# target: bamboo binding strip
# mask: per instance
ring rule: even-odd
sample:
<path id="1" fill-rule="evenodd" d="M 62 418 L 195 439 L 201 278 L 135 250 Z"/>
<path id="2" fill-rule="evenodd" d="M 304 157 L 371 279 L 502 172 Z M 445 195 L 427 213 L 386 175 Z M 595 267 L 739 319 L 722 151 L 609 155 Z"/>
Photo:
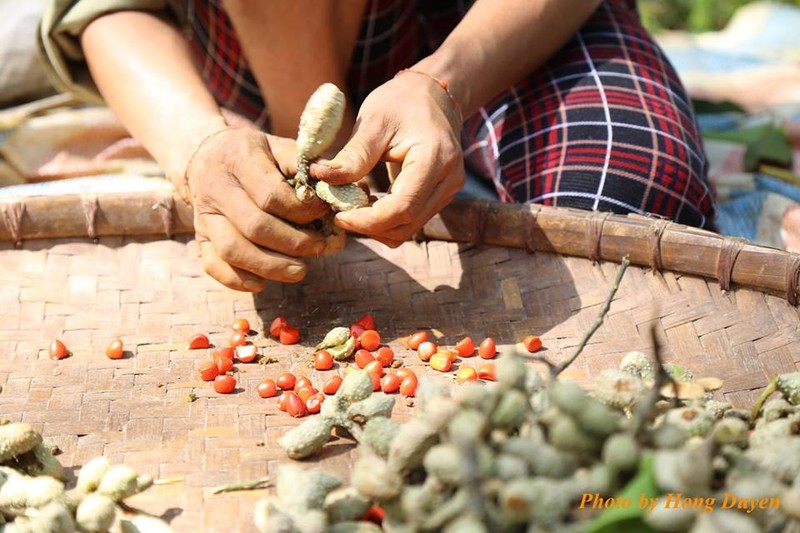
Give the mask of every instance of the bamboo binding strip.
<path id="1" fill-rule="evenodd" d="M 567 208 L 555 208 L 531 204 L 506 204 L 481 200 L 456 200 L 424 226 L 416 238 L 505 246 L 615 262 L 627 256 L 632 264 L 718 280 L 723 291 L 735 286 L 744 286 L 783 296 L 797 306 L 800 281 L 800 255 L 750 243 L 736 237 L 729 237 L 655 218 L 599 213 Z M 23 240 L 80 237 L 165 235 L 170 236 L 193 232 L 191 209 L 175 194 L 161 190 L 119 194 L 13 197 L 0 199 L 0 211 L 3 221 L 0 227 L 0 240 L 20 244 Z"/>

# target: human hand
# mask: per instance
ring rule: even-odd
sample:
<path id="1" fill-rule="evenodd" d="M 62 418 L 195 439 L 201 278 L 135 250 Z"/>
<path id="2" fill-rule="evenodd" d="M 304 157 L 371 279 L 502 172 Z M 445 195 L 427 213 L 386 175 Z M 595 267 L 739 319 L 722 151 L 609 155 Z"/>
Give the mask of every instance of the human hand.
<path id="1" fill-rule="evenodd" d="M 194 213 L 194 225 L 205 271 L 219 282 L 233 289 L 254 292 L 263 291 L 265 279 L 286 282 L 299 282 L 305 275 L 306 265 L 297 258 L 319 255 L 326 248 L 323 236 L 312 231 L 298 229 L 291 224 L 306 224 L 325 215 L 330 208 L 317 198 L 310 202 L 300 202 L 284 177 L 296 173 L 294 141 L 268 135 L 251 128 L 229 128 L 213 134 L 205 139 L 196 150 L 187 167 L 189 194 Z"/>
<path id="2" fill-rule="evenodd" d="M 366 99 L 361 107 L 352 136 L 343 149 L 331 161 L 319 161 L 311 166 L 312 177 L 337 185 L 354 182 L 365 176 L 380 160 L 397 165 L 400 169 L 388 194 L 369 206 L 336 214 L 336 225 L 343 229 L 370 236 L 394 248 L 415 234 L 427 221 L 448 204 L 464 184 L 465 177 L 460 139 L 460 118 L 447 94 L 432 78 L 416 73 L 410 73 L 391 80 L 374 90 Z"/>

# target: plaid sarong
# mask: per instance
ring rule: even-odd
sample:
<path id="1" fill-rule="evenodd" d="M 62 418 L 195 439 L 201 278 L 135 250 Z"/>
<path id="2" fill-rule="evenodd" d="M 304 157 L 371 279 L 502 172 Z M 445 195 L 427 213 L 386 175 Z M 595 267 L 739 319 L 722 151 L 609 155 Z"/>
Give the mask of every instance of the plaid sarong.
<path id="1" fill-rule="evenodd" d="M 688 97 L 670 63 L 639 22 L 634 0 L 606 0 L 576 35 L 543 66 L 466 118 L 461 135 L 467 171 L 493 183 L 502 202 L 531 202 L 592 210 L 659 215 L 689 225 L 714 229 L 715 208 L 702 142 Z M 349 73 L 349 96 L 358 106 L 369 92 L 438 47 L 467 11 L 467 0 L 369 0 Z M 246 116 L 268 131 L 269 111 L 247 66 L 235 34 L 218 0 L 185 0 L 193 50 L 206 82 L 220 104 Z"/>

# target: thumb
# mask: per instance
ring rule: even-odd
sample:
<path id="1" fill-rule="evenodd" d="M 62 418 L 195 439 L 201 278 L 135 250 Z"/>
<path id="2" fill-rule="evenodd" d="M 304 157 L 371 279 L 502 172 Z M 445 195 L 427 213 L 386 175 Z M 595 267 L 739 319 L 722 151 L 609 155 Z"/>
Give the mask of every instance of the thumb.
<path id="1" fill-rule="evenodd" d="M 352 135 L 344 147 L 330 160 L 320 160 L 311 164 L 310 173 L 312 177 L 334 185 L 338 185 L 356 182 L 368 174 L 381 159 L 388 145 L 388 137 L 386 129 L 379 121 L 359 120 L 356 124 Z"/>

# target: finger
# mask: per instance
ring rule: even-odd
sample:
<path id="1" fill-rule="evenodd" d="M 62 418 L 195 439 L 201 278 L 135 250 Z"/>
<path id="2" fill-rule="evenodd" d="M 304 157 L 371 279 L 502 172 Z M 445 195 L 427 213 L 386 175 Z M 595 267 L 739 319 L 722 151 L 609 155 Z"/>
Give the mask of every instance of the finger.
<path id="1" fill-rule="evenodd" d="M 320 160 L 311 164 L 310 173 L 312 177 L 336 185 L 345 184 L 355 182 L 367 175 L 379 161 L 388 148 L 389 140 L 388 129 L 382 119 L 365 119 L 359 118 L 356 124 L 351 137 L 346 144 L 332 160 Z"/>
<path id="2" fill-rule="evenodd" d="M 240 234 L 249 240 L 264 247 L 277 252 L 295 257 L 316 256 L 322 253 L 325 247 L 324 238 L 320 234 L 310 231 L 297 229 L 285 221 L 259 209 L 245 191 L 238 187 L 229 187 L 224 198 L 220 199 L 219 205 L 222 212 L 233 224 Z"/>
<path id="3" fill-rule="evenodd" d="M 225 286 L 232 289 L 247 292 L 261 292 L 264 288 L 264 281 L 250 273 L 234 267 L 223 261 L 210 241 L 205 241 L 200 243 L 200 249 L 202 261 L 205 272 Z"/>
<path id="4" fill-rule="evenodd" d="M 212 243 L 220 259 L 230 265 L 255 275 L 260 278 L 289 283 L 299 282 L 305 277 L 306 267 L 301 261 L 273 252 L 261 249 L 243 237 L 223 215 L 206 215 L 203 222 L 204 232 Z"/>
<path id="5" fill-rule="evenodd" d="M 304 202 L 297 198 L 295 191 L 286 181 L 285 175 L 275 170 L 275 162 L 271 161 L 266 152 L 258 151 L 241 164 L 238 178 L 239 182 L 258 208 L 263 211 L 297 224 L 305 224 L 322 217 L 329 211 L 329 206 L 317 197 L 308 202 Z"/>
<path id="6" fill-rule="evenodd" d="M 296 140 L 287 138 L 266 134 L 266 136 L 269 148 L 280 171 L 285 176 L 294 176 L 297 172 L 297 155 Z"/>

